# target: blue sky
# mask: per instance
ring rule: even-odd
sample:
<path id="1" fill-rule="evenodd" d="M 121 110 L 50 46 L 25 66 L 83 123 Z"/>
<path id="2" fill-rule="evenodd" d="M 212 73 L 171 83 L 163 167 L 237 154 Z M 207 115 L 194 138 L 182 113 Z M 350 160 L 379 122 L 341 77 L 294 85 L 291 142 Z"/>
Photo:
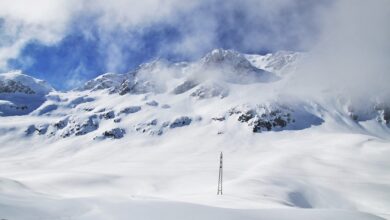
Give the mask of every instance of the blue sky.
<path id="1" fill-rule="evenodd" d="M 123 73 L 135 68 L 140 64 L 158 58 L 163 58 L 175 61 L 196 59 L 215 48 L 232 49 L 247 53 L 263 53 L 281 50 L 306 50 L 315 40 L 319 33 L 319 12 L 329 6 L 329 1 L 312 1 L 258 0 L 229 1 L 213 0 L 184 4 L 183 1 L 170 0 L 161 5 L 163 1 L 149 0 L 136 6 L 129 0 L 113 0 L 111 7 L 102 1 L 97 1 L 96 6 L 88 0 L 80 1 L 52 1 L 40 0 L 27 12 L 27 17 L 16 13 L 18 5 L 7 13 L 0 10 L 0 16 L 5 24 L 0 24 L 0 46 L 16 54 L 2 57 L 2 70 L 20 69 L 33 76 L 46 80 L 56 88 L 62 90 L 73 88 L 98 75 L 107 72 Z M 39 14 L 45 14 L 50 8 L 50 13 L 45 16 Z M 14 43 L 8 40 L 14 38 Z M 152 9 L 156 13 L 149 13 Z"/>

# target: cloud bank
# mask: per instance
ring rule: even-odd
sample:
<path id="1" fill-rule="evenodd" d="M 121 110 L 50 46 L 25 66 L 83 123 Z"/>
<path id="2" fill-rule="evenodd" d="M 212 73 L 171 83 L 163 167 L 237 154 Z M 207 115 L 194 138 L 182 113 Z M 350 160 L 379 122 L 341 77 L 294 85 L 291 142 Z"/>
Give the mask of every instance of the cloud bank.
<path id="1" fill-rule="evenodd" d="M 198 58 L 214 48 L 234 49 L 242 52 L 261 53 L 279 50 L 298 50 L 309 51 L 308 57 L 287 89 L 291 92 L 318 94 L 329 88 L 346 90 L 356 93 L 386 93 L 387 89 L 384 82 L 389 80 L 388 74 L 389 64 L 386 59 L 389 55 L 389 29 L 386 23 L 389 19 L 389 0 L 360 1 L 346 0 L 309 0 L 305 1 L 295 0 L 202 0 L 194 1 L 172 0 L 113 0 L 109 2 L 102 0 L 18 0 L 10 1 L 0 0 L 0 70 L 20 68 L 38 77 L 46 79 L 60 89 L 70 88 L 104 72 L 125 72 L 144 62 L 157 57 L 179 60 Z M 360 88 L 369 88 L 373 91 L 364 90 Z"/>
<path id="2" fill-rule="evenodd" d="M 382 0 L 365 1 L 343 0 L 336 2 L 330 14 L 324 17 L 320 38 L 307 54 L 306 58 L 301 64 L 295 77 L 287 88 L 288 92 L 297 92 L 301 95 L 320 96 L 327 94 L 335 97 L 338 95 L 347 95 L 353 98 L 375 101 L 375 99 L 390 101 L 390 90 L 389 86 L 390 78 L 390 64 L 389 60 L 390 54 L 390 26 L 387 21 L 390 21 L 390 1 Z"/>

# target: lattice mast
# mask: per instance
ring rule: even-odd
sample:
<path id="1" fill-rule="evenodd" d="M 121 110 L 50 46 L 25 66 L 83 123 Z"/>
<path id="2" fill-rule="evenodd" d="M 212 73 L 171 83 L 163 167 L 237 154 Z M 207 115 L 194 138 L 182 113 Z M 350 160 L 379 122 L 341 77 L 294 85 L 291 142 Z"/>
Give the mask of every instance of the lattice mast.
<path id="1" fill-rule="evenodd" d="M 220 162 L 219 171 L 218 186 L 217 195 L 221 195 L 223 194 L 222 189 L 223 173 L 223 154 L 221 151 L 220 156 Z"/>

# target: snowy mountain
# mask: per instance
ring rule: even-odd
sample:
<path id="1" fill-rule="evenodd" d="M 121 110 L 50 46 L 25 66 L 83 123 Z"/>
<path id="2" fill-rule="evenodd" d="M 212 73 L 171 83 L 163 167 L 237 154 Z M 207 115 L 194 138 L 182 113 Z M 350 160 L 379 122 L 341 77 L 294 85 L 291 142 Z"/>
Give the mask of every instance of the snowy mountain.
<path id="1" fill-rule="evenodd" d="M 6 73 L 0 73 L 0 116 L 21 115 L 28 114 L 34 110 L 46 101 L 46 96 L 49 92 L 54 91 L 52 87 L 45 82 L 31 77 L 20 72 L 10 72 Z"/>
<path id="2" fill-rule="evenodd" d="M 0 218 L 27 219 L 25 213 L 34 213 L 36 217 L 29 219 L 105 219 L 128 219 L 129 214 L 138 212 L 138 219 L 171 219 L 170 213 L 177 207 L 187 210 L 182 213 L 194 213 L 194 219 L 209 219 L 201 213 L 232 219 L 301 219 L 380 219 L 389 217 L 390 197 L 386 196 L 390 185 L 389 165 L 390 104 L 378 101 L 368 101 L 362 104 L 346 97 L 310 99 L 286 94 L 283 89 L 304 54 L 286 51 L 265 55 L 241 54 L 235 51 L 216 49 L 195 62 L 172 63 L 166 60 L 155 60 L 125 74 L 107 73 L 89 81 L 83 86 L 67 92 L 58 92 L 44 82 L 18 72 L 0 74 L 0 153 L 0 162 L 3 166 L 0 182 L 0 202 L 9 208 L 0 208 Z M 224 183 L 225 195 L 216 197 L 216 188 L 218 157 L 220 150 L 226 155 Z M 154 215 L 147 210 L 165 207 L 169 211 Z M 127 211 L 126 206 L 141 208 Z"/>
<path id="3" fill-rule="evenodd" d="M 281 75 L 292 72 L 294 71 L 296 66 L 300 59 L 304 56 L 302 53 L 289 51 L 280 51 L 273 54 L 271 53 L 264 55 L 251 54 L 245 55 L 246 59 L 254 66 L 260 69 L 275 73 L 276 74 Z"/>

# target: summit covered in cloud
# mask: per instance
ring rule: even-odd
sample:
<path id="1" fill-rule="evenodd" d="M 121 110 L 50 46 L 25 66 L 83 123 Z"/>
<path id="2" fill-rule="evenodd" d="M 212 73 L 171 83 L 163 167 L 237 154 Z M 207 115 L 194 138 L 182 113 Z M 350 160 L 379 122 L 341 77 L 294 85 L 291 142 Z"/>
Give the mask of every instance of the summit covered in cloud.
<path id="1" fill-rule="evenodd" d="M 309 1 L 303 4 L 298 1 L 279 0 L 275 1 L 267 0 L 222 1 L 218 0 L 207 1 L 149 0 L 138 2 L 130 0 L 100 1 L 83 0 L 79 1 L 50 1 L 46 0 L 32 1 L 17 0 L 12 4 L 0 1 L 0 25 L 1 29 L 0 66 L 3 70 L 20 69 L 31 73 L 40 78 L 45 78 L 59 89 L 69 89 L 104 72 L 126 72 L 142 63 L 158 57 L 174 60 L 195 60 L 215 48 L 234 49 L 241 52 L 263 53 L 281 50 L 306 50 L 320 33 L 319 23 L 322 19 L 320 15 L 333 6 L 329 2 Z"/>

